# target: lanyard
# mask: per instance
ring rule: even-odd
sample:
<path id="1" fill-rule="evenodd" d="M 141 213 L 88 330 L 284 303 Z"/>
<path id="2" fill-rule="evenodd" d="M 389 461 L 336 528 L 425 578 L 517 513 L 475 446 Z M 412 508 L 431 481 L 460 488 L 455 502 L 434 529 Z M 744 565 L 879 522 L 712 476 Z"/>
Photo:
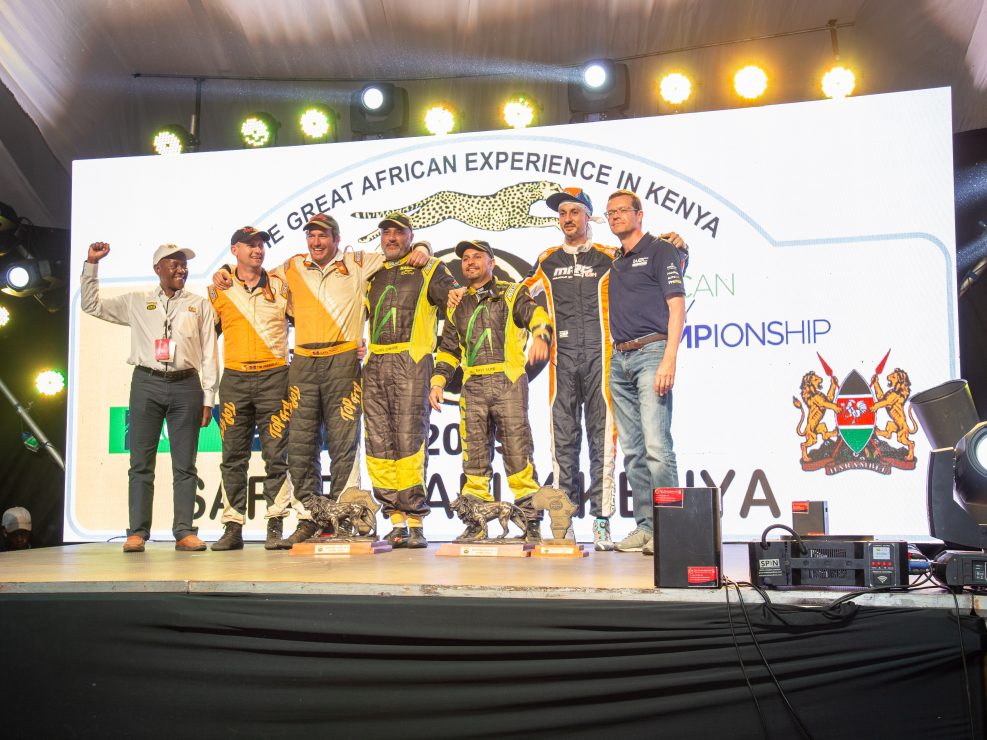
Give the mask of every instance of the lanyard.
<path id="1" fill-rule="evenodd" d="M 177 311 L 177 307 L 173 311 L 172 306 L 175 296 L 173 296 L 165 299 L 163 306 L 165 314 L 164 325 L 164 339 L 171 339 L 174 320 L 174 315 Z"/>

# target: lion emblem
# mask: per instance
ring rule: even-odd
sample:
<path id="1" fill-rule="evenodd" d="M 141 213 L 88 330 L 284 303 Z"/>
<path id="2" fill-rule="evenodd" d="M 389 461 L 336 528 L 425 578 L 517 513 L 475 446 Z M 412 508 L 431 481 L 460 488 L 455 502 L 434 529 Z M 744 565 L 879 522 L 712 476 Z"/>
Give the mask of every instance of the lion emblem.
<path id="1" fill-rule="evenodd" d="M 870 384 L 877 400 L 870 408 L 870 412 L 885 408 L 890 418 L 884 429 L 875 428 L 875 435 L 889 440 L 893 435 L 897 442 L 907 448 L 906 460 L 914 460 L 915 443 L 909 438 L 919 430 L 910 405 L 907 411 L 912 423 L 910 426 L 905 411 L 905 404 L 910 395 L 910 379 L 906 371 L 901 368 L 897 368 L 886 376 L 888 387 L 886 392 L 881 389 L 878 374 L 872 376 Z"/>
<path id="2" fill-rule="evenodd" d="M 507 186 L 492 194 L 475 195 L 452 191 L 440 191 L 414 203 L 377 212 L 358 212 L 351 214 L 354 218 L 369 219 L 380 219 L 399 210 L 409 216 L 415 229 L 421 229 L 432 226 L 447 220 L 457 220 L 467 225 L 486 231 L 504 231 L 510 229 L 551 226 L 558 223 L 557 217 L 532 216 L 530 210 L 533 205 L 549 196 L 562 190 L 559 184 L 547 181 L 530 181 Z M 359 238 L 360 244 L 372 241 L 380 235 L 380 229 L 375 230 Z"/>
<path id="3" fill-rule="evenodd" d="M 801 411 L 801 417 L 796 426 L 796 433 L 805 440 L 801 443 L 802 461 L 810 462 L 809 451 L 820 439 L 824 442 L 833 438 L 838 434 L 837 430 L 830 430 L 823 420 L 827 409 L 839 413 L 841 409 L 833 402 L 838 386 L 838 379 L 831 375 L 828 394 L 823 394 L 821 390 L 823 379 L 813 371 L 809 371 L 803 377 L 800 390 L 801 400 L 793 396 L 793 405 Z M 804 420 L 804 428 L 800 428 Z"/>
<path id="4" fill-rule="evenodd" d="M 488 539 L 488 532 L 487 523 L 494 520 L 498 520 L 503 530 L 497 539 L 504 539 L 507 535 L 509 522 L 512 522 L 521 529 L 523 534 L 526 530 L 527 518 L 522 510 L 511 503 L 493 501 L 487 502 L 470 495 L 461 495 L 451 503 L 450 508 L 468 528 L 458 537 L 457 541 L 467 540 L 471 541 Z"/>
<path id="5" fill-rule="evenodd" d="M 343 503 L 332 501 L 324 496 L 315 496 L 309 506 L 314 521 L 320 526 L 326 529 L 331 527 L 336 536 L 340 538 L 351 537 L 364 534 L 372 536 L 376 534 L 376 519 L 373 511 L 363 504 L 357 503 Z"/>

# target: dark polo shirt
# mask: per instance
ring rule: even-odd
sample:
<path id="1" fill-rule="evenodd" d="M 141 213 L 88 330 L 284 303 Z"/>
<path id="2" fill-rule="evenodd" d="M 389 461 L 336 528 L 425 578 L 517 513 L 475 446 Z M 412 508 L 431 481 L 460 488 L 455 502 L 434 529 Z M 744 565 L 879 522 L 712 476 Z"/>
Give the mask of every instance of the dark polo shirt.
<path id="1" fill-rule="evenodd" d="M 669 315 L 667 299 L 674 296 L 685 295 L 682 273 L 682 259 L 677 249 L 669 242 L 646 233 L 631 250 L 621 250 L 611 269 L 609 285 L 609 317 L 612 340 L 617 343 L 630 341 L 655 333 L 667 334 Z"/>

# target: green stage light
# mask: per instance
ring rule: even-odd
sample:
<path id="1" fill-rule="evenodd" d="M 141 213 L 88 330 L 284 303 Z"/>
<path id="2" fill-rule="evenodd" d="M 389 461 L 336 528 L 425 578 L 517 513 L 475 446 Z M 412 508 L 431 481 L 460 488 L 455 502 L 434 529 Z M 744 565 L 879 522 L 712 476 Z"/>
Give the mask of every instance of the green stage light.
<path id="1" fill-rule="evenodd" d="M 324 106 L 310 106 L 300 115 L 299 124 L 304 138 L 313 141 L 325 140 L 334 132 L 336 115 L 332 110 Z"/>
<path id="2" fill-rule="evenodd" d="M 240 128 L 240 133 L 243 144 L 248 147 L 255 148 L 267 147 L 276 144 L 277 138 L 277 132 L 281 124 L 269 114 L 260 112 L 247 116 L 243 121 Z"/>
<path id="3" fill-rule="evenodd" d="M 45 396 L 54 396 L 61 392 L 65 386 L 65 378 L 63 374 L 56 370 L 45 370 L 38 374 L 35 383 L 38 392 Z"/>
<path id="4" fill-rule="evenodd" d="M 155 154 L 162 155 L 172 155 L 184 153 L 191 150 L 195 143 L 194 137 L 182 126 L 175 124 L 171 124 L 160 129 L 156 132 L 152 140 L 152 149 Z"/>

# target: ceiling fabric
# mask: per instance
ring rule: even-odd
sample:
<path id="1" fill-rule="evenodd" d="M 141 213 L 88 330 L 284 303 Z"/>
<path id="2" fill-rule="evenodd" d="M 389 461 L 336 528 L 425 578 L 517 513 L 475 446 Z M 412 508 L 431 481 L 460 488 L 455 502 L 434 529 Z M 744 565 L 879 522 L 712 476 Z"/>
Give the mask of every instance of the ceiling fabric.
<path id="1" fill-rule="evenodd" d="M 819 76 L 833 61 L 828 19 L 838 20 L 840 58 L 857 69 L 859 94 L 949 85 L 953 87 L 953 119 L 956 132 L 987 127 L 987 33 L 983 0 L 493 0 L 282 0 L 8 0 L 0 5 L 0 79 L 67 174 L 74 159 L 146 154 L 153 129 L 168 123 L 189 124 L 196 94 L 192 79 L 164 79 L 134 74 L 250 78 L 265 80 L 207 80 L 202 87 L 201 136 L 204 150 L 237 147 L 236 125 L 244 113 L 265 109 L 283 122 L 279 144 L 301 143 L 292 120 L 303 102 L 329 102 L 340 114 L 340 140 L 349 139 L 348 104 L 350 93 L 369 80 L 397 81 L 408 90 L 416 123 L 427 104 L 445 100 L 461 112 L 465 131 L 500 127 L 499 108 L 507 94 L 525 92 L 540 102 L 542 123 L 568 123 L 566 82 L 580 63 L 597 56 L 628 60 L 631 80 L 630 116 L 664 114 L 657 101 L 656 81 L 666 70 L 685 70 L 695 81 L 694 95 L 685 112 L 739 106 L 730 88 L 733 70 L 755 60 L 767 68 L 770 84 L 765 104 L 818 99 Z M 7 145 L 21 173 L 0 175 L 0 194 L 35 181 L 34 164 L 18 158 L 0 122 L 0 145 Z M 25 195 L 25 202 L 46 201 L 44 192 Z"/>

